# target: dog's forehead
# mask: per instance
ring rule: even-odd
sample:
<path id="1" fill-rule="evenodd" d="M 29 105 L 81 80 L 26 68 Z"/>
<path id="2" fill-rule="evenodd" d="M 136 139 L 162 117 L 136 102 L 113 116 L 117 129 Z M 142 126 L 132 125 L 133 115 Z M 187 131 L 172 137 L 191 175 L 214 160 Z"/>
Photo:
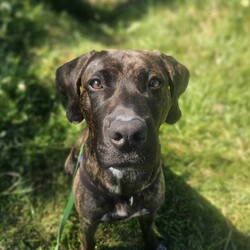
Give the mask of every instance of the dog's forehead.
<path id="1" fill-rule="evenodd" d="M 112 50 L 106 51 L 96 52 L 92 59 L 87 67 L 87 71 L 96 71 L 104 69 L 108 70 L 110 69 L 115 70 L 115 69 L 121 72 L 138 71 L 144 70 L 145 71 L 159 71 L 161 67 L 160 64 L 160 57 L 152 52 L 145 51 L 127 50 Z"/>

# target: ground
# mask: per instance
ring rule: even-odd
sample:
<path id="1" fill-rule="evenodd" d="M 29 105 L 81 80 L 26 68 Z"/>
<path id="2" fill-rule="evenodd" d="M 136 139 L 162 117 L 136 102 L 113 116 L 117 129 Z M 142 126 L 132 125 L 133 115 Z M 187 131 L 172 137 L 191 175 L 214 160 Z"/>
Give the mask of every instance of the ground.
<path id="1" fill-rule="evenodd" d="M 190 83 L 180 102 L 183 115 L 180 121 L 172 126 L 165 124 L 161 128 L 162 155 L 167 186 L 166 201 L 158 215 L 156 223 L 160 234 L 164 236 L 169 250 L 206 250 L 231 249 L 243 250 L 250 249 L 250 189 L 249 185 L 250 167 L 249 130 L 250 116 L 250 75 L 249 64 L 250 4 L 249 0 L 215 0 L 165 1 L 161 0 L 133 1 L 73 1 L 25 0 L 21 2 L 17 0 L 7 1 L 3 0 L 0 4 L 0 56 L 1 62 L 0 75 L 0 159 L 0 249 L 52 249 L 55 244 L 58 227 L 70 190 L 71 184 L 63 170 L 63 163 L 72 145 L 81 132 L 85 124 L 73 125 L 68 122 L 60 99 L 57 95 L 54 83 L 54 72 L 58 66 L 90 50 L 99 50 L 107 48 L 159 50 L 174 57 L 188 67 L 191 73 Z M 97 249 L 142 249 L 142 240 L 137 221 L 133 220 L 119 224 L 102 225 L 97 232 Z M 74 210 L 63 234 L 62 249 L 79 249 L 80 231 L 77 214 Z"/>

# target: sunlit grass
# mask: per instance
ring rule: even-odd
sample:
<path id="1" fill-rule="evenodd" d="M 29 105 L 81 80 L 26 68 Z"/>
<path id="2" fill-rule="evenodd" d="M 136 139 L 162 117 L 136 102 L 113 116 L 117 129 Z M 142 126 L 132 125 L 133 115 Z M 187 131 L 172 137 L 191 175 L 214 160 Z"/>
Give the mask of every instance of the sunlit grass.
<path id="1" fill-rule="evenodd" d="M 40 21 L 46 26 L 47 36 L 44 42 L 31 48 L 32 62 L 27 69 L 46 85 L 51 95 L 56 95 L 54 83 L 54 73 L 56 68 L 63 63 L 90 50 L 99 50 L 109 48 L 160 50 L 173 56 L 188 67 L 191 73 L 190 83 L 187 91 L 181 98 L 182 118 L 175 126 L 163 125 L 161 131 L 162 157 L 166 167 L 167 190 L 166 203 L 158 215 L 157 223 L 159 230 L 165 237 L 170 249 L 213 249 L 250 249 L 250 191 L 249 187 L 250 165 L 250 127 L 250 72 L 249 63 L 250 5 L 249 1 L 224 0 L 216 1 L 193 1 L 149 1 L 145 4 L 139 5 L 141 10 L 134 7 L 132 12 L 120 12 L 121 18 L 114 21 L 103 21 L 97 18 L 90 21 L 83 21 L 65 12 L 56 12 L 43 3 L 38 4 L 44 10 Z M 53 113 L 47 124 L 52 128 L 60 124 L 67 131 L 63 141 L 54 141 L 51 145 L 49 137 L 55 134 L 53 129 L 46 131 L 46 127 L 30 142 L 24 141 L 26 146 L 25 157 L 32 157 L 34 153 L 40 161 L 38 169 L 27 168 L 32 174 L 27 176 L 25 169 L 21 171 L 21 180 L 13 190 L 7 191 L 7 184 L 3 184 L 4 191 L 0 193 L 0 249 L 51 249 L 55 242 L 58 224 L 68 196 L 70 187 L 63 172 L 63 163 L 69 149 L 79 134 L 82 126 L 74 126 L 68 123 L 62 108 Z M 102 225 L 97 233 L 97 249 L 121 249 L 127 245 L 127 249 L 142 249 L 139 227 L 135 221 L 107 226 Z M 73 214 L 65 230 L 62 249 L 79 249 L 80 230 L 76 213 Z M 43 154 L 51 155 L 48 160 Z"/>

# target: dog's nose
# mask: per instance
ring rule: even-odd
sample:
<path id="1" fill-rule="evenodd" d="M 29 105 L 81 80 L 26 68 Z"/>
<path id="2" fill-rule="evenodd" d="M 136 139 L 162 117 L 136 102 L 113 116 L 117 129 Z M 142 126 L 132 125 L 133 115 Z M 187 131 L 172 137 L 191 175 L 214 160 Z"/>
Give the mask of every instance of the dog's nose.
<path id="1" fill-rule="evenodd" d="M 142 146 L 146 141 L 147 137 L 147 130 L 148 130 L 147 126 L 144 121 L 141 120 L 137 118 L 133 118 L 135 119 L 127 120 L 121 120 L 117 119 L 111 122 L 109 129 L 109 136 L 111 141 L 116 148 L 121 149 L 129 149 Z"/>

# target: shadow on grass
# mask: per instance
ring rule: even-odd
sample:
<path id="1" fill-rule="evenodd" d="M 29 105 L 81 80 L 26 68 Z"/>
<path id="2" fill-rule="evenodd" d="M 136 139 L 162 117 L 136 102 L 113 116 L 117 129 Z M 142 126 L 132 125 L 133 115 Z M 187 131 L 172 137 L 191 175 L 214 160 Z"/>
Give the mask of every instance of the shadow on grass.
<path id="1" fill-rule="evenodd" d="M 158 5 L 166 5 L 170 7 L 174 5 L 176 1 L 170 0 L 133 0 L 101 1 L 94 3 L 89 3 L 92 1 L 82 0 L 74 0 L 70 1 L 64 0 L 56 0 L 52 1 L 48 0 L 39 0 L 41 1 L 50 4 L 55 10 L 60 11 L 66 11 L 80 21 L 89 21 L 94 20 L 107 23 L 112 24 L 120 20 L 126 20 L 128 21 L 137 20 L 147 13 L 149 8 Z"/>
<path id="2" fill-rule="evenodd" d="M 234 249 L 243 250 L 250 249 L 250 237 L 245 235 L 238 231 L 228 219 L 213 205 L 207 200 L 199 194 L 187 184 L 182 179 L 166 168 L 165 173 L 167 191 L 166 194 L 166 201 L 159 215 L 157 222 L 158 227 L 161 233 L 165 238 L 169 249 L 220 249 Z"/>
<path id="3" fill-rule="evenodd" d="M 139 21 L 152 10 L 157 6 L 160 6 L 170 8 L 174 8 L 176 1 L 170 0 L 128 0 L 106 1 L 99 1 L 91 4 L 91 0 L 74 0 L 70 1 L 64 0 L 38 0 L 45 3 L 57 12 L 66 12 L 76 20 L 78 21 L 81 31 L 85 33 L 92 41 L 99 41 L 108 46 L 122 44 L 126 39 L 126 35 L 121 38 L 116 34 L 120 32 L 124 35 L 124 30 L 130 25 L 132 21 Z"/>
<path id="4" fill-rule="evenodd" d="M 183 180 L 168 169 L 165 169 L 165 175 L 167 187 L 166 194 L 166 200 L 164 205 L 159 212 L 156 223 L 158 230 L 165 240 L 165 243 L 169 250 L 227 250 L 250 250 L 250 237 L 238 231 L 230 221 L 213 205 L 207 200 L 199 194 L 187 184 Z M 126 229 L 132 231 L 125 234 L 123 226 L 115 225 L 115 229 L 113 229 L 105 235 L 105 239 L 119 236 L 119 243 L 116 247 L 98 246 L 98 249 L 105 250 L 121 250 L 132 249 L 136 250 L 143 249 L 143 243 L 140 236 L 139 226 L 133 221 L 129 221 Z M 128 242 L 133 242 L 133 245 L 128 246 Z M 127 247 L 122 247 L 123 244 Z"/>

